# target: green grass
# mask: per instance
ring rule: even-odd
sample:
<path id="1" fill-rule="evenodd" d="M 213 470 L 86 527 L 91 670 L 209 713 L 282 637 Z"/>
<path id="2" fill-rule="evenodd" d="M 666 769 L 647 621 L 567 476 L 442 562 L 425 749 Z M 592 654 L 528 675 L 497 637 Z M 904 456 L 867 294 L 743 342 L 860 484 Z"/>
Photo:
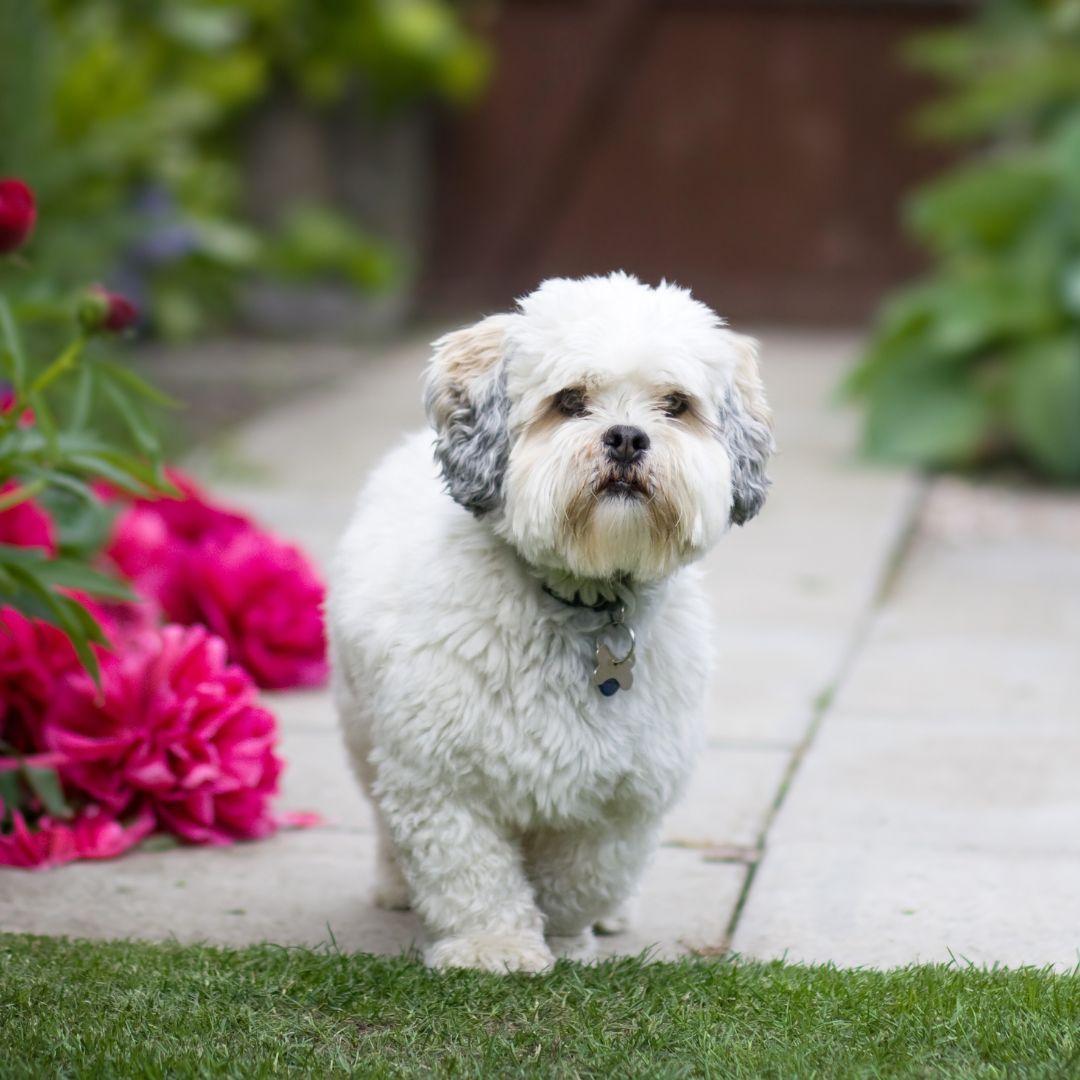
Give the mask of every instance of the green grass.
<path id="1" fill-rule="evenodd" d="M 0 1076 L 245 1076 L 277 1073 L 378 1076 L 813 1077 L 883 1076 L 1080 1077 L 1080 971 L 1062 976 L 1032 969 L 987 971 L 957 966 L 924 966 L 884 972 L 711 960 L 652 965 L 625 959 L 590 968 L 562 965 L 548 977 L 432 974 L 413 961 L 264 946 L 234 950 L 164 944 L 94 943 L 0 935 Z"/>

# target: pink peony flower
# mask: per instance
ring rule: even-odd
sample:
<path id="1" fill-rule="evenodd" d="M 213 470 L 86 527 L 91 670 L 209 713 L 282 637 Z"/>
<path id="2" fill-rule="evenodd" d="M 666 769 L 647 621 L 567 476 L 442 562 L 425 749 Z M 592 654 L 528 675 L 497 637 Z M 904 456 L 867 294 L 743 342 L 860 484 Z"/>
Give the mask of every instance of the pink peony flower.
<path id="1" fill-rule="evenodd" d="M 31 619 L 12 608 L 2 608 L 0 612 L 0 739 L 22 754 L 30 754 L 41 749 L 41 722 L 48 704 L 56 697 L 59 687 L 68 675 L 81 667 L 66 635 L 58 629 L 42 621 Z"/>
<path id="2" fill-rule="evenodd" d="M 126 825 L 91 806 L 68 822 L 43 816 L 31 830 L 20 812 L 12 814 L 13 826 L 10 835 L 0 835 L 0 866 L 28 868 L 43 868 L 60 865 L 79 859 L 104 859 L 118 856 L 140 842 L 153 830 L 155 823 L 153 812 L 145 806 Z"/>
<path id="3" fill-rule="evenodd" d="M 116 521 L 107 554 L 141 595 L 156 603 L 167 619 L 186 625 L 205 624 L 227 641 L 232 660 L 245 666 L 261 687 L 276 688 L 319 685 L 326 680 L 327 668 L 321 608 L 325 589 L 301 551 L 256 528 L 247 516 L 213 505 L 188 476 L 171 471 L 170 478 L 184 497 L 135 501 Z"/>
<path id="4" fill-rule="evenodd" d="M 211 502 L 194 480 L 179 470 L 169 469 L 167 474 L 170 481 L 182 494 L 178 497 L 160 497 L 138 500 L 135 505 L 151 509 L 160 515 L 169 533 L 174 537 L 189 544 L 195 544 L 210 537 L 222 537 L 254 527 L 250 518 L 239 512 L 224 508 Z"/>
<path id="5" fill-rule="evenodd" d="M 47 512 L 31 498 L 0 512 L 0 543 L 22 547 L 35 547 L 44 549 L 49 555 L 56 555 L 57 543 L 53 521 Z M 12 490 L 18 485 L 13 481 L 0 485 L 0 495 Z"/>
<path id="6" fill-rule="evenodd" d="M 224 539 L 210 538 L 191 552 L 187 581 L 203 622 L 228 643 L 231 657 L 246 667 L 261 687 L 276 688 L 322 685 L 328 674 L 322 607 L 325 589 L 301 551 L 269 534 L 248 530 Z"/>
<path id="7" fill-rule="evenodd" d="M 102 657 L 102 692 L 99 696 L 88 676 L 79 672 L 67 678 L 45 716 L 44 745 L 67 759 L 58 769 L 63 780 L 115 816 L 148 804 L 161 825 L 190 842 L 219 844 L 271 834 L 277 826 L 269 807 L 283 765 L 274 752 L 277 730 L 273 716 L 256 704 L 254 687 L 247 673 L 226 663 L 226 644 L 199 627 L 167 626 L 142 646 Z"/>
<path id="8" fill-rule="evenodd" d="M 176 498 L 137 499 L 116 519 L 106 554 L 125 577 L 130 580 L 138 593 L 158 606 L 168 620 L 187 625 L 201 621 L 188 584 L 188 554 L 197 544 L 210 537 L 226 537 L 253 527 L 249 519 L 241 514 L 213 505 L 190 478 L 176 470 L 169 470 L 169 479 L 183 494 Z"/>

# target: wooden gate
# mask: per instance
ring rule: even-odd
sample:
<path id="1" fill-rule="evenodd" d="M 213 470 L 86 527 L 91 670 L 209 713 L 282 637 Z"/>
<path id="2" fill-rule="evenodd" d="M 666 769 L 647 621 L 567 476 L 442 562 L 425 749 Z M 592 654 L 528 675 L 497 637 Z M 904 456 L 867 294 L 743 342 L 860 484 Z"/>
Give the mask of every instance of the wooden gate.
<path id="1" fill-rule="evenodd" d="M 441 314 L 503 307 L 544 277 L 625 268 L 651 281 L 674 278 L 733 318 L 841 322 L 863 318 L 884 290 L 916 268 L 918 258 L 901 237 L 897 214 L 903 193 L 944 163 L 944 153 L 911 137 L 910 116 L 928 88 L 904 69 L 897 51 L 909 34 L 953 21 L 965 5 L 954 2 L 767 0 L 503 0 L 492 32 L 497 66 L 485 99 L 467 115 L 447 122 L 439 136 L 432 238 L 422 293 L 426 309 Z"/>

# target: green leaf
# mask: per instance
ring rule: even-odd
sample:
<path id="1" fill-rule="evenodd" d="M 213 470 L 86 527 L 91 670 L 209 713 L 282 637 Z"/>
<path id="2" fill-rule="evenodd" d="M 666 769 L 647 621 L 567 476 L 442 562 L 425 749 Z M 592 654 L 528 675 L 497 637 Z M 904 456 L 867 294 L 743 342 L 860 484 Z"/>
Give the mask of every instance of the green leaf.
<path id="1" fill-rule="evenodd" d="M 17 770 L 0 770 L 0 801 L 3 805 L 0 809 L 0 825 L 9 825 L 13 810 L 23 808 L 28 800 L 28 795 Z"/>
<path id="2" fill-rule="evenodd" d="M 142 476 L 136 476 L 131 469 L 119 466 L 112 460 L 99 454 L 89 453 L 72 453 L 67 458 L 67 464 L 77 469 L 90 478 L 105 480 L 129 494 L 143 497 L 153 488 L 152 475 L 150 484 Z"/>
<path id="3" fill-rule="evenodd" d="M 28 567 L 16 564 L 6 559 L 8 571 L 25 590 L 40 603 L 43 613 L 38 615 L 62 630 L 68 638 L 80 662 L 100 688 L 100 667 L 86 634 L 84 620 L 77 615 L 73 609 L 84 611 L 75 601 L 52 592 L 48 585 Z"/>
<path id="4" fill-rule="evenodd" d="M 49 815 L 56 818 L 71 818 L 74 812 L 65 798 L 56 769 L 24 766 L 20 770 L 34 796 L 38 798 Z"/>
<path id="5" fill-rule="evenodd" d="M 36 479 L 30 483 L 22 485 L 4 492 L 0 496 L 0 512 L 8 510 L 32 498 L 41 492 L 47 486 L 44 479 Z"/>
<path id="6" fill-rule="evenodd" d="M 80 561 L 62 558 L 53 558 L 36 549 L 0 544 L 0 564 L 21 574 L 30 574 L 37 581 L 45 585 L 71 589 L 108 599 L 129 601 L 137 598 L 127 584 L 90 568 Z"/>
<path id="7" fill-rule="evenodd" d="M 183 403 L 159 390 L 127 367 L 110 361 L 95 361 L 95 366 L 107 372 L 109 376 L 129 391 L 157 405 L 167 408 L 180 408 L 185 407 Z"/>
<path id="8" fill-rule="evenodd" d="M 21 393 L 25 382 L 27 363 L 18 329 L 6 298 L 0 295 L 0 334 L 2 334 L 6 349 L 12 360 L 11 372 L 13 385 L 17 393 Z"/>
<path id="9" fill-rule="evenodd" d="M 34 411 L 36 424 L 44 437 L 48 456 L 55 462 L 60 456 L 59 432 L 51 410 L 42 394 L 38 393 L 32 393 L 27 395 L 30 404 Z"/>
<path id="10" fill-rule="evenodd" d="M 1015 438 L 1022 451 L 1041 468 L 1059 479 L 1080 480 L 1080 336 L 1071 334 L 1025 346 L 1017 351 L 1010 366 L 1008 411 Z"/>
<path id="11" fill-rule="evenodd" d="M 106 394 L 116 408 L 140 450 L 154 461 L 159 460 L 161 453 L 160 443 L 156 434 L 125 395 L 123 391 L 111 382 L 106 382 L 104 387 Z"/>
<path id="12" fill-rule="evenodd" d="M 936 182 L 922 188 L 909 205 L 908 218 L 917 236 L 936 250 L 946 254 L 967 248 L 996 250 L 1015 242 L 1037 215 L 1044 212 L 1056 185 L 1053 170 L 1036 158 L 1018 158 L 1012 156 L 955 170 Z"/>
<path id="13" fill-rule="evenodd" d="M 911 371 L 901 369 L 891 372 L 875 386 L 870 402 L 864 433 L 864 447 L 872 455 L 903 463 L 929 467 L 950 466 L 968 466 L 976 462 L 992 430 L 994 417 L 990 402 L 976 387 L 952 373 L 934 369 Z"/>

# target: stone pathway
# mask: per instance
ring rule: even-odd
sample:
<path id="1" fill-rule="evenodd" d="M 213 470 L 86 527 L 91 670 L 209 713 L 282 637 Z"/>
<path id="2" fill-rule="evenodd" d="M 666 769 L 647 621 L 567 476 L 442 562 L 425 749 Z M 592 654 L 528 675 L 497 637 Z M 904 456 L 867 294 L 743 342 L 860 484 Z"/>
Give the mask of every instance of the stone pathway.
<path id="1" fill-rule="evenodd" d="M 833 389 L 855 346 L 843 336 L 763 334 L 766 378 L 776 411 L 779 443 L 774 492 L 761 519 L 726 539 L 709 561 L 709 586 L 717 609 L 721 662 L 710 701 L 709 740 L 688 796 L 668 820 L 665 843 L 646 881 L 641 919 L 631 934 L 604 941 L 607 951 L 720 952 L 881 965 L 961 956 L 981 961 L 1074 964 L 1080 944 L 1080 695 L 1080 501 L 1071 496 L 1018 493 L 949 481 L 927 486 L 903 473 L 872 469 L 852 461 L 853 418 L 830 407 Z M 0 872 L 0 928 L 55 934 L 318 944 L 332 939 L 342 948 L 396 953 L 419 940 L 413 916 L 377 911 L 367 900 L 373 841 L 370 811 L 348 773 L 326 693 L 272 695 L 288 762 L 284 806 L 323 812 L 326 825 L 228 849 L 176 849 L 36 874 Z M 427 350 L 410 345 L 387 353 L 331 388 L 263 417 L 197 460 L 194 468 L 220 493 L 327 561 L 363 475 L 401 431 L 420 425 L 419 380 Z"/>

